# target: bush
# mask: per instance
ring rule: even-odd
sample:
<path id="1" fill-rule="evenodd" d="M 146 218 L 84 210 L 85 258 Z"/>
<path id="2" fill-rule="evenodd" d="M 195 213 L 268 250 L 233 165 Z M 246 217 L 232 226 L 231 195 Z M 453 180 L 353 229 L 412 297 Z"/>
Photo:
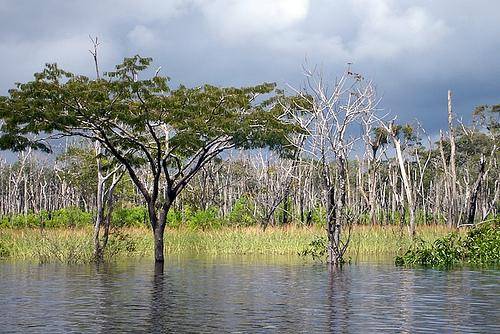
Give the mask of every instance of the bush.
<path id="1" fill-rule="evenodd" d="M 26 215 L 20 214 L 0 217 L 0 227 L 17 228 L 29 228 L 40 227 L 43 221 L 44 226 L 49 228 L 58 227 L 81 227 L 92 224 L 93 220 L 92 213 L 82 211 L 81 209 L 72 207 L 56 210 L 51 212 L 43 211 L 39 213 L 30 213 Z"/>
<path id="2" fill-rule="evenodd" d="M 500 264 L 500 237 L 499 220 L 488 223 L 482 224 L 469 230 L 464 237 L 456 233 L 452 233 L 435 241 L 431 244 L 425 243 L 422 239 L 416 242 L 401 256 L 395 257 L 395 264 L 399 266 L 426 266 L 450 268 L 458 264 L 492 265 L 496 265 Z"/>
<path id="3" fill-rule="evenodd" d="M 323 237 L 316 237 L 301 251 L 297 254 L 300 256 L 304 256 L 307 257 L 311 256 L 314 260 L 325 260 L 326 258 L 327 252 L 327 238 Z"/>
<path id="4" fill-rule="evenodd" d="M 257 223 L 257 220 L 253 214 L 253 212 L 251 209 L 251 202 L 247 197 L 243 196 L 238 199 L 233 206 L 228 218 L 230 224 L 236 226 L 244 227 L 253 225 Z"/>
<path id="5" fill-rule="evenodd" d="M 173 209 L 170 209 L 167 215 L 167 225 L 173 228 L 177 228 L 181 226 L 183 222 L 183 212 L 172 208 Z"/>
<path id="6" fill-rule="evenodd" d="M 51 219 L 47 219 L 45 222 L 45 227 L 81 227 L 91 225 L 93 221 L 92 213 L 88 212 L 85 212 L 78 208 L 73 208 L 69 207 L 51 212 Z"/>
<path id="7" fill-rule="evenodd" d="M 189 218 L 187 226 L 192 229 L 204 229 L 202 230 L 213 228 L 218 228 L 222 226 L 222 220 L 218 216 L 218 211 L 216 207 L 212 207 L 205 210 L 201 210 L 196 212 Z"/>
<path id="8" fill-rule="evenodd" d="M 312 220 L 313 224 L 321 226 L 326 226 L 326 208 L 325 208 L 321 206 L 319 207 L 317 207 L 312 210 Z"/>
<path id="9" fill-rule="evenodd" d="M 111 225 L 119 227 L 137 227 L 144 226 L 144 222 L 149 222 L 148 214 L 145 207 L 139 206 L 141 207 L 123 208 L 118 208 L 113 211 Z"/>
<path id="10" fill-rule="evenodd" d="M 475 264 L 486 264 L 493 263 L 500 264 L 500 220 L 497 220 L 496 223 L 488 224 L 483 225 L 471 230 L 467 235 L 464 241 L 464 246 L 468 253 L 469 262 Z"/>

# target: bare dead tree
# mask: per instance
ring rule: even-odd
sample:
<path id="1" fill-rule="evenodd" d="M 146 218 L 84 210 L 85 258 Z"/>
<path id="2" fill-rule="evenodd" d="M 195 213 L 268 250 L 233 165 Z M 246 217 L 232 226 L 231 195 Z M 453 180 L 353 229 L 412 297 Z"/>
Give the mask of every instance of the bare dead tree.
<path id="1" fill-rule="evenodd" d="M 380 122 L 381 126 L 386 130 L 386 132 L 393 142 L 399 167 L 400 174 L 406 197 L 407 204 L 407 208 L 409 213 L 409 220 L 408 231 L 412 238 L 415 234 L 415 211 L 414 198 L 409 176 L 407 172 L 405 164 L 406 164 L 405 159 L 403 155 L 400 135 L 401 133 L 400 128 L 396 126 L 394 120 L 388 123 Z"/>
<path id="2" fill-rule="evenodd" d="M 453 227 L 458 226 L 458 210 L 457 201 L 458 197 L 457 192 L 457 185 L 456 162 L 456 152 L 455 135 L 453 123 L 452 98 L 452 94 L 451 90 L 448 90 L 448 123 L 449 131 L 450 153 L 449 170 L 450 178 L 450 182 L 449 184 L 450 188 L 449 192 L 450 194 L 449 198 L 448 225 L 449 227 Z"/>
<path id="3" fill-rule="evenodd" d="M 359 137 L 353 137 L 351 133 L 353 125 L 360 122 L 363 115 L 375 112 L 377 104 L 375 90 L 371 82 L 364 80 L 362 76 L 353 72 L 348 68 L 339 79 L 330 82 L 325 80 L 322 74 L 314 70 L 305 70 L 306 86 L 301 90 L 291 88 L 301 99 L 288 109 L 288 117 L 301 127 L 307 135 L 303 149 L 304 153 L 319 162 L 318 166 L 322 179 L 325 198 L 328 244 L 328 262 L 334 265 L 340 265 L 350 240 L 350 227 L 353 219 L 347 207 L 348 158 L 349 154 Z M 347 228 L 349 233 L 345 239 L 340 238 L 343 228 Z"/>

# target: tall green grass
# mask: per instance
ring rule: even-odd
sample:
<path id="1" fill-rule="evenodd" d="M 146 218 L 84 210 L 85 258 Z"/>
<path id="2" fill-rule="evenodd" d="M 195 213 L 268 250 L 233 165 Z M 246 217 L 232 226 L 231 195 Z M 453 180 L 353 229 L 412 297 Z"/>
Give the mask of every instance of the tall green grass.
<path id="1" fill-rule="evenodd" d="M 269 227 L 264 231 L 257 226 L 243 227 L 224 227 L 216 229 L 167 228 L 165 235 L 165 250 L 167 254 L 224 255 L 295 255 L 302 251 L 313 239 L 325 235 L 324 228 L 318 226 L 304 227 L 291 225 L 286 227 Z M 13 229 L 6 228 L 0 229 L 0 257 L 43 262 L 81 263 L 92 261 L 93 248 L 91 227 L 81 228 L 58 228 L 43 230 L 33 228 Z M 406 249 L 412 243 L 405 230 L 395 226 L 360 226 L 352 227 L 351 242 L 347 255 L 353 258 L 371 256 L 394 255 L 401 249 Z M 112 230 L 105 254 L 107 260 L 123 257 L 145 256 L 153 257 L 153 240 L 151 230 L 144 228 L 121 228 Z M 443 226 L 422 226 L 417 229 L 419 237 L 430 242 L 450 232 Z"/>

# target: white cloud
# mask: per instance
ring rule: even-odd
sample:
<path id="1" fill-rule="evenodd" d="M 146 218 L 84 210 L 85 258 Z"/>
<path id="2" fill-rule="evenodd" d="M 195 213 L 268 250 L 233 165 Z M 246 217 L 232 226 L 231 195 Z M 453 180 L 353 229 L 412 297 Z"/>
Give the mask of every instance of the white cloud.
<path id="1" fill-rule="evenodd" d="M 432 17 L 424 8 L 415 6 L 400 10 L 394 0 L 355 0 L 354 4 L 363 14 L 362 24 L 357 36 L 352 51 L 354 57 L 361 58 L 385 58 L 397 56 L 399 53 L 407 51 L 422 51 L 431 47 L 445 36 L 449 30 L 443 21 Z"/>
<path id="2" fill-rule="evenodd" d="M 202 12 L 207 20 L 211 28 L 217 33 L 219 37 L 232 40 L 263 34 L 269 34 L 292 27 L 295 24 L 306 18 L 309 6 L 309 0 L 253 0 L 249 1 L 233 0 L 205 0 L 198 3 Z"/>
<path id="3" fill-rule="evenodd" d="M 158 39 L 153 31 L 142 25 L 137 25 L 127 34 L 127 38 L 135 45 L 137 46 L 146 48 L 154 46 Z"/>
<path id="4" fill-rule="evenodd" d="M 114 0 L 109 1 L 102 1 L 98 6 L 103 9 L 107 9 L 109 14 L 115 18 L 123 20 L 136 20 L 141 22 L 162 21 L 168 20 L 180 14 L 194 1 L 192 0 Z"/>
<path id="5" fill-rule="evenodd" d="M 209 28 L 216 33 L 217 42 L 231 44 L 252 43 L 257 47 L 271 51 L 301 53 L 305 56 L 312 54 L 324 59 L 340 58 L 342 62 L 353 60 L 357 61 L 367 59 L 391 59 L 405 52 L 424 51 L 431 48 L 443 38 L 449 30 L 444 21 L 433 16 L 427 9 L 418 6 L 402 7 L 401 3 L 394 0 L 338 0 L 334 2 L 328 0 L 193 0 L 206 18 Z M 321 24 L 316 24 L 318 10 L 321 17 Z M 315 12 L 310 11 L 314 6 Z"/>

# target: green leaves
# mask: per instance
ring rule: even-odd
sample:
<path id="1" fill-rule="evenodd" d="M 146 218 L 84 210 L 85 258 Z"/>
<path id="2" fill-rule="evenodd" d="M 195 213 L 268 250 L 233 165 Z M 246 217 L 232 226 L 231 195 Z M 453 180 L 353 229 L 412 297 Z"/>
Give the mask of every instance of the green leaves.
<path id="1" fill-rule="evenodd" d="M 399 266 L 427 266 L 441 268 L 451 268 L 456 265 L 463 264 L 486 265 L 498 265 L 500 262 L 500 237 L 499 220 L 497 218 L 469 230 L 465 236 L 455 233 L 451 233 L 444 237 L 436 240 L 433 244 L 428 244 L 422 240 L 419 240 L 414 244 L 401 256 L 397 256 L 394 263 Z"/>
<path id="2" fill-rule="evenodd" d="M 268 83 L 247 87 L 220 87 L 209 85 L 192 88 L 181 86 L 173 90 L 168 87 L 169 78 L 160 76 L 158 70 L 153 74 L 151 70 L 152 59 L 136 55 L 126 59 L 112 71 L 106 73 L 101 79 L 92 80 L 85 76 L 72 74 L 61 69 L 55 64 L 47 64 L 43 71 L 34 75 L 34 80 L 21 84 L 9 91 L 9 95 L 0 98 L 0 117 L 3 122 L 0 128 L 0 148 L 20 151 L 29 147 L 50 151 L 49 138 L 65 136 L 78 136 L 98 141 L 113 155 L 132 172 L 131 168 L 141 164 L 148 164 L 155 175 L 165 168 L 176 169 L 173 175 L 182 175 L 192 163 L 193 173 L 205 162 L 227 148 L 253 148 L 268 147 L 285 152 L 291 148 L 286 136 L 295 129 L 278 118 L 282 114 L 281 102 L 284 98 L 282 93 L 275 93 L 275 84 Z M 169 172 L 165 170 L 165 176 L 169 177 Z"/>

